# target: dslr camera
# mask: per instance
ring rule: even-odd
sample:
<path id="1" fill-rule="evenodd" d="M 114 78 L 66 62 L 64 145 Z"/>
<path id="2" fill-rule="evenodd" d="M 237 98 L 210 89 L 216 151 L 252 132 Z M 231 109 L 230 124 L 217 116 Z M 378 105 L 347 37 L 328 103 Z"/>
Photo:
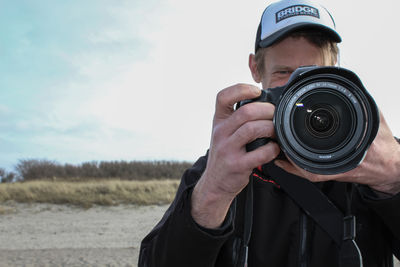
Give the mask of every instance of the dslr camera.
<path id="1" fill-rule="evenodd" d="M 236 109 L 253 102 L 269 102 L 275 105 L 275 111 L 273 119 L 277 141 L 284 155 L 300 167 L 310 172 L 321 174 L 334 174 L 348 171 L 356 167 L 361 163 L 376 135 L 379 127 L 379 111 L 373 99 L 369 94 L 356 74 L 346 69 L 338 67 L 327 67 L 308 66 L 298 68 L 291 76 L 287 84 L 281 87 L 270 88 L 262 91 L 261 97 L 242 101 L 236 104 Z M 269 142 L 270 138 L 259 138 L 245 146 L 249 152 Z"/>

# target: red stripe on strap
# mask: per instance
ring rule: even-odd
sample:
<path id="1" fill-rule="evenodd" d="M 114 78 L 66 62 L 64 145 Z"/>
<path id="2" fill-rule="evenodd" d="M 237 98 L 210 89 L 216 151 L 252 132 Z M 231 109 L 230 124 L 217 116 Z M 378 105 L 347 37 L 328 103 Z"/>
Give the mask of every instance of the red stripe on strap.
<path id="1" fill-rule="evenodd" d="M 255 173 L 251 174 L 255 177 L 259 178 L 260 179 L 265 182 L 268 182 L 273 184 L 279 188 L 280 188 L 280 185 L 275 182 L 274 180 L 268 179 L 265 178 Z"/>

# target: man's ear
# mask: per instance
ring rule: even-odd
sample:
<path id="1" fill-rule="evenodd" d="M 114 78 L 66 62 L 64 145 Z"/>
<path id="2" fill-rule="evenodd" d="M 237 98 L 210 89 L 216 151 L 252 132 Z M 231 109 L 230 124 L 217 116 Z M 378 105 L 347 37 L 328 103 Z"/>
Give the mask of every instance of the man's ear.
<path id="1" fill-rule="evenodd" d="M 250 54 L 249 57 L 249 62 L 248 62 L 251 73 L 253 78 L 256 83 L 260 83 L 261 81 L 261 76 L 258 70 L 257 65 L 255 60 L 255 56 L 254 54 Z"/>

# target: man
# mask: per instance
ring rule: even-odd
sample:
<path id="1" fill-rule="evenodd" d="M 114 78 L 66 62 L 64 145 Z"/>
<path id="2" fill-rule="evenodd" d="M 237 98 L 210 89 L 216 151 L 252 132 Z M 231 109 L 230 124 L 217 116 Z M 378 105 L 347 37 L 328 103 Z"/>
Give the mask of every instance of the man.
<path id="1" fill-rule="evenodd" d="M 199 159 L 184 175 L 174 201 L 160 222 L 142 242 L 139 261 L 140 266 L 260 266 L 345 266 L 342 260 L 348 249 L 337 245 L 303 209 L 287 195 L 268 173 L 255 171 L 258 166 L 271 162 L 282 169 L 283 176 L 295 175 L 316 183 L 320 189 L 339 210 L 346 214 L 346 206 L 357 219 L 355 241 L 362 257 L 363 266 L 392 266 L 392 253 L 400 257 L 400 149 L 382 115 L 379 131 L 364 160 L 358 167 L 348 172 L 334 175 L 319 175 L 307 172 L 286 160 L 276 158 L 280 152 L 278 144 L 272 141 L 250 152 L 246 151 L 245 145 L 258 138 L 275 137 L 273 122 L 274 104 L 254 102 L 234 111 L 234 104 L 242 100 L 258 97 L 261 91 L 257 87 L 245 84 L 237 84 L 218 93 L 210 149 L 206 156 Z M 267 7 L 262 16 L 256 39 L 256 54 L 249 57 L 249 66 L 254 80 L 265 89 L 285 85 L 290 76 L 298 67 L 313 65 L 323 66 L 336 64 L 338 50 L 336 44 L 342 40 L 337 32 L 332 18 L 326 9 L 315 3 L 305 0 L 282 0 Z M 355 183 L 357 187 L 352 196 L 346 203 L 346 187 Z M 253 199 L 251 207 L 246 201 Z"/>

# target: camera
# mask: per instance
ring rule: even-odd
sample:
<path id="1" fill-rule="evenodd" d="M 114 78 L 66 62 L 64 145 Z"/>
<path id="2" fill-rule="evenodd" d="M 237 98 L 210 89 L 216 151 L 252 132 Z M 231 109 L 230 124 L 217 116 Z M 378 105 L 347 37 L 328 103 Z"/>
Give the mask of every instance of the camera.
<path id="1" fill-rule="evenodd" d="M 284 155 L 300 167 L 310 172 L 324 175 L 342 173 L 350 170 L 356 167 L 361 163 L 376 135 L 379 127 L 379 112 L 374 100 L 369 94 L 356 74 L 349 70 L 339 67 L 327 67 L 308 66 L 299 68 L 293 72 L 286 85 L 262 90 L 260 97 L 239 102 L 236 106 L 236 110 L 244 105 L 254 102 L 269 102 L 275 105 L 275 110 L 273 121 L 277 141 Z M 251 151 L 269 142 L 270 138 L 260 138 L 246 145 L 247 151 Z"/>

